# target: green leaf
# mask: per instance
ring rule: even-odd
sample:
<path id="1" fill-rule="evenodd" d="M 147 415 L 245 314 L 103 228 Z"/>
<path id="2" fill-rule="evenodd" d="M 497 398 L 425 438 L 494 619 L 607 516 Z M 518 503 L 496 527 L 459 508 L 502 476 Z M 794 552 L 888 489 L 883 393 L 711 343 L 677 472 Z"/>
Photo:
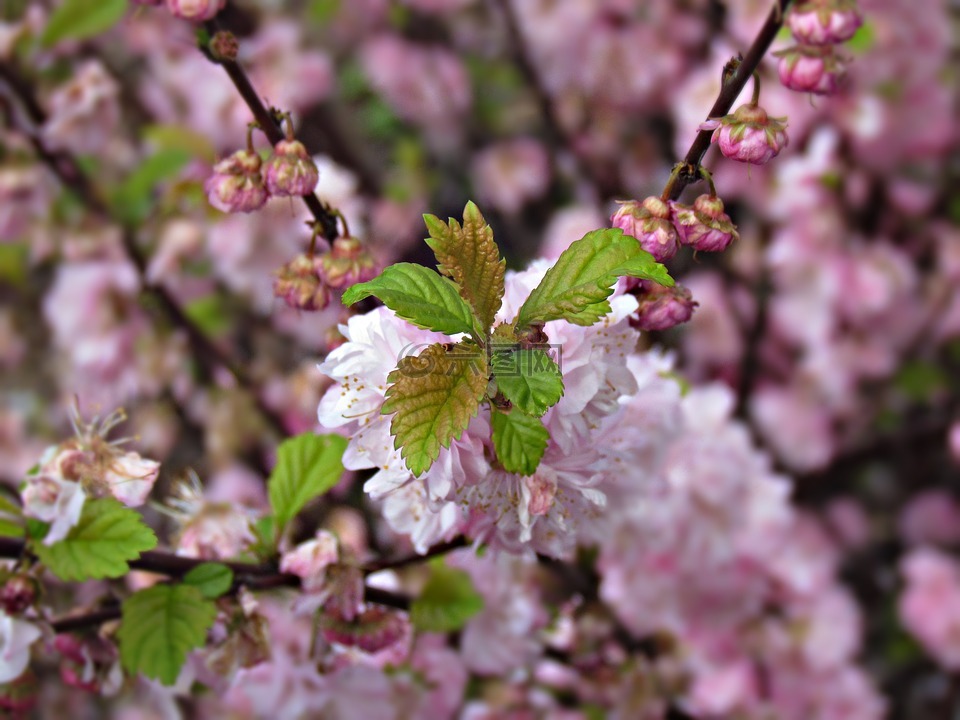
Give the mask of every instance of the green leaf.
<path id="1" fill-rule="evenodd" d="M 32 550 L 46 567 L 59 578 L 66 581 L 77 581 L 120 577 L 129 571 L 128 561 L 139 557 L 141 552 L 153 549 L 158 541 L 152 530 L 143 523 L 139 513 L 125 507 L 112 497 L 86 501 L 78 523 L 64 539 L 49 546 L 39 542 L 32 543 Z"/>
<path id="2" fill-rule="evenodd" d="M 288 522 L 293 519 L 308 502 L 325 493 L 337 484 L 343 473 L 342 457 L 347 445 L 347 439 L 338 435 L 316 435 L 312 433 L 305 433 L 282 442 L 277 451 L 277 462 L 268 481 L 268 493 L 277 528 L 281 534 Z"/>
<path id="3" fill-rule="evenodd" d="M 205 644 L 208 631 L 216 616 L 216 606 L 212 601 L 203 597 L 199 588 L 188 585 L 159 584 L 133 594 L 123 602 L 121 624 L 118 635 L 122 666 L 129 672 L 160 680 L 164 685 L 172 685 L 176 680 L 189 652 Z"/>
<path id="4" fill-rule="evenodd" d="M 382 409 L 383 414 L 397 413 L 391 421 L 391 432 L 396 438 L 395 443 L 411 472 L 418 476 L 429 468 L 439 455 L 440 447 L 449 447 L 452 440 L 459 438 L 471 419 L 476 414 L 487 387 L 489 373 L 486 354 L 471 342 L 465 341 L 453 346 L 450 350 L 439 344 L 429 346 L 418 355 L 403 358 L 398 367 L 387 377 L 390 383 Z"/>
<path id="5" fill-rule="evenodd" d="M 223 296 L 216 292 L 209 294 L 190 301 L 184 305 L 184 312 L 189 319 L 206 334 L 215 337 L 222 335 L 230 328 L 231 313 Z"/>
<path id="6" fill-rule="evenodd" d="M 564 389 L 561 373 L 556 363 L 545 351 L 537 349 L 520 349 L 507 352 L 494 352 L 493 357 L 493 372 L 499 389 L 508 400 L 526 414 L 540 417 L 562 397 Z"/>
<path id="7" fill-rule="evenodd" d="M 424 215 L 430 237 L 426 241 L 436 255 L 440 272 L 454 280 L 460 287 L 462 296 L 472 308 L 485 331 L 489 329 L 500 306 L 504 291 L 505 261 L 500 258 L 499 249 L 493 239 L 493 232 L 472 200 L 466 204 L 463 215 L 463 227 L 451 217 L 447 224 L 434 215 Z"/>
<path id="8" fill-rule="evenodd" d="M 535 472 L 548 445 L 549 433 L 539 418 L 528 415 L 516 409 L 506 413 L 494 410 L 491 420 L 493 445 L 498 459 L 507 472 L 523 475 L 531 475 Z"/>
<path id="9" fill-rule="evenodd" d="M 670 287 L 673 283 L 664 266 L 656 262 L 651 255 L 642 249 L 636 239 L 615 228 L 590 232 L 565 250 L 533 291 L 520 309 L 516 323 L 518 330 L 534 324 L 564 318 L 574 324 L 590 326 L 611 310 L 607 299 L 613 292 L 612 287 L 619 277 L 626 276 L 651 280 Z"/>
<path id="10" fill-rule="evenodd" d="M 155 124 L 146 127 L 143 131 L 143 138 L 145 142 L 159 151 L 179 150 L 187 152 L 190 156 L 212 163 L 216 156 L 214 145 L 208 137 L 202 133 L 192 130 L 187 127 L 174 124 Z"/>
<path id="11" fill-rule="evenodd" d="M 0 517 L 0 536 L 5 537 L 15 537 L 17 538 L 24 537 L 25 533 L 25 527 L 5 517 Z"/>
<path id="12" fill-rule="evenodd" d="M 174 148 L 160 151 L 142 161 L 132 173 L 125 178 L 112 194 L 112 203 L 115 215 L 121 220 L 128 223 L 135 223 L 147 218 L 153 205 L 152 193 L 156 185 L 177 175 L 192 159 L 192 155 L 186 149 Z"/>
<path id="13" fill-rule="evenodd" d="M 470 307 L 460 296 L 458 286 L 450 280 L 423 266 L 410 263 L 398 263 L 387 267 L 377 278 L 368 282 L 354 285 L 343 294 L 343 304 L 351 305 L 369 296 L 376 296 L 400 317 L 419 327 L 451 335 L 461 333 L 475 333 L 477 324 Z"/>
<path id="14" fill-rule="evenodd" d="M 49 47 L 64 39 L 85 39 L 99 34 L 109 29 L 123 17 L 128 7 L 128 0 L 64 0 L 52 13 L 41 37 L 42 46 Z"/>
<path id="15" fill-rule="evenodd" d="M 411 603 L 410 618 L 415 629 L 425 632 L 450 632 L 458 630 L 472 617 L 484 609 L 483 597 L 476 592 L 469 574 L 462 570 L 449 567 L 443 563 L 442 558 L 430 562 L 431 574 L 419 597 Z"/>
<path id="16" fill-rule="evenodd" d="M 220 597 L 228 591 L 232 585 L 234 574 L 231 569 L 221 563 L 207 562 L 195 567 L 183 576 L 183 582 L 198 589 L 204 598 L 213 599 Z"/>

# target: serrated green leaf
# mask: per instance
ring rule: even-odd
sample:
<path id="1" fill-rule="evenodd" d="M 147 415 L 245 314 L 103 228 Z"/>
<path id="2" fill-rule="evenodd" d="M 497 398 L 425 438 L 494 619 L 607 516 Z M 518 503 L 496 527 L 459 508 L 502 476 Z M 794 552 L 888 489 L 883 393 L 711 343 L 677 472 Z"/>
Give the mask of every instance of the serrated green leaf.
<path id="1" fill-rule="evenodd" d="M 207 562 L 195 567 L 183 576 L 183 582 L 198 589 L 204 598 L 213 599 L 220 597 L 228 591 L 233 584 L 234 572 L 229 568 L 221 563 Z"/>
<path id="2" fill-rule="evenodd" d="M 391 422 L 391 434 L 395 436 L 395 443 L 411 472 L 417 476 L 428 469 L 439 455 L 440 447 L 449 447 L 452 440 L 459 438 L 471 419 L 477 412 L 487 386 L 489 374 L 486 354 L 471 342 L 466 341 L 453 346 L 450 350 L 439 344 L 429 346 L 417 356 L 403 358 L 398 367 L 387 377 L 390 383 L 382 409 L 383 414 L 396 413 Z"/>
<path id="3" fill-rule="evenodd" d="M 277 451 L 277 462 L 268 481 L 268 493 L 277 528 L 281 534 L 286 526 L 309 501 L 325 493 L 337 484 L 343 473 L 342 457 L 347 445 L 347 439 L 338 435 L 316 435 L 312 433 L 305 433 L 282 442 Z"/>
<path id="4" fill-rule="evenodd" d="M 505 352 L 493 352 L 493 372 L 499 389 L 508 400 L 526 414 L 540 417 L 551 407 L 557 403 L 563 395 L 564 387 L 560 370 L 556 363 L 545 351 L 538 349 L 521 349 Z"/>
<path id="5" fill-rule="evenodd" d="M 540 419 L 514 409 L 508 413 L 493 411 L 491 420 L 493 445 L 498 459 L 507 472 L 528 476 L 535 472 L 546 449 L 549 441 L 549 433 Z"/>
<path id="6" fill-rule="evenodd" d="M 128 6 L 127 0 L 64 0 L 52 13 L 41 37 L 42 46 L 49 47 L 64 39 L 83 39 L 95 36 L 109 29 L 123 17 Z"/>
<path id="7" fill-rule="evenodd" d="M 415 629 L 425 632 L 451 632 L 461 629 L 469 619 L 481 611 L 484 606 L 483 597 L 476 592 L 469 574 L 462 570 L 446 566 L 441 560 L 431 562 L 431 574 L 419 597 L 412 602 L 410 612 L 410 619 Z"/>
<path id="8" fill-rule="evenodd" d="M 636 239 L 623 233 L 619 228 L 592 231 L 571 245 L 561 255 L 521 307 L 516 322 L 517 329 L 527 328 L 530 324 L 562 319 L 580 325 L 592 325 L 611 310 L 607 299 L 613 292 L 612 287 L 619 277 L 626 276 L 651 280 L 670 287 L 673 283 L 664 266 L 656 262 L 651 255 L 642 249 Z"/>
<path id="9" fill-rule="evenodd" d="M 159 584 L 136 593 L 123 601 L 121 625 L 118 634 L 120 654 L 123 667 L 129 672 L 160 680 L 164 685 L 172 685 L 176 680 L 189 652 L 205 644 L 208 632 L 216 616 L 216 606 L 211 600 L 205 599 L 198 588 L 188 585 L 175 585 Z"/>
<path id="10" fill-rule="evenodd" d="M 472 200 L 465 206 L 462 226 L 452 217 L 446 223 L 431 214 L 424 216 L 430 237 L 425 240 L 435 254 L 440 272 L 454 280 L 460 288 L 462 296 L 472 308 L 484 331 L 489 329 L 500 306 L 504 292 L 505 260 L 501 259 L 498 247 L 493 240 L 493 232 Z"/>
<path id="11" fill-rule="evenodd" d="M 32 549 L 42 563 L 55 575 L 62 580 L 71 581 L 120 577 L 129 571 L 128 561 L 139 557 L 141 552 L 153 549 L 158 541 L 152 530 L 142 522 L 140 514 L 124 506 L 112 497 L 87 501 L 77 524 L 63 540 L 48 546 L 40 542 L 32 542 Z"/>
<path id="12" fill-rule="evenodd" d="M 351 305 L 369 296 L 376 296 L 400 317 L 419 327 L 451 335 L 477 332 L 477 322 L 470 307 L 460 295 L 458 286 L 450 280 L 423 266 L 411 263 L 398 263 L 387 267 L 377 278 L 368 282 L 354 285 L 343 294 L 343 304 Z"/>
<path id="13" fill-rule="evenodd" d="M 112 194 L 113 211 L 117 218 L 128 223 L 140 222 L 148 216 L 153 205 L 152 192 L 157 184 L 173 177 L 191 161 L 192 156 L 187 150 L 180 148 L 163 149 L 140 162 L 134 171 L 121 182 Z"/>

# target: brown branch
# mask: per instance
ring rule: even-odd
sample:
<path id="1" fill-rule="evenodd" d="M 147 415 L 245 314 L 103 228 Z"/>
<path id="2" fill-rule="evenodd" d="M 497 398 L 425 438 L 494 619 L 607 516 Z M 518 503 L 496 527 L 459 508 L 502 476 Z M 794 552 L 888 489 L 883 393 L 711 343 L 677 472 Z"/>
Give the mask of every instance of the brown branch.
<path id="1" fill-rule="evenodd" d="M 286 137 L 275 114 L 267 108 L 256 91 L 242 66 L 234 60 L 220 58 L 214 59 L 209 53 L 205 53 L 208 59 L 222 66 L 243 100 L 250 110 L 259 128 L 266 136 L 271 143 L 275 145 Z M 302 196 L 304 202 L 318 224 L 324 237 L 331 241 L 338 236 L 338 217 L 336 213 L 319 200 L 315 193 Z M 217 18 L 204 23 L 204 27 L 212 38 L 219 31 L 229 32 Z"/>
<path id="2" fill-rule="evenodd" d="M 364 572 L 371 573 L 391 569 L 398 569 L 422 562 L 434 557 L 440 556 L 454 550 L 468 546 L 467 540 L 462 535 L 452 540 L 432 546 L 425 554 L 418 554 L 406 556 L 390 560 L 378 560 L 367 563 L 363 566 Z"/>
<path id="3" fill-rule="evenodd" d="M 233 362 L 185 313 L 176 301 L 162 285 L 149 282 L 146 277 L 147 260 L 137 244 L 134 229 L 122 225 L 121 241 L 124 252 L 137 271 L 145 289 L 155 300 L 173 326 L 183 331 L 187 336 L 191 349 L 199 364 L 203 380 L 210 382 L 217 367 L 223 367 L 236 379 L 237 383 L 251 394 L 257 408 L 272 429 L 281 436 L 287 435 L 283 420 L 266 405 L 257 384 L 243 367 Z M 101 198 L 74 158 L 67 153 L 50 151 L 33 128 L 18 127 L 32 145 L 36 153 L 66 188 L 70 191 L 94 214 L 106 220 L 113 221 L 109 207 Z M 28 84 L 10 64 L 0 62 L 0 78 L 10 89 L 34 126 L 42 126 L 47 117 Z"/>
<path id="4" fill-rule="evenodd" d="M 214 561 L 229 568 L 234 572 L 235 580 L 230 592 L 235 593 L 242 587 L 257 591 L 281 588 L 301 588 L 301 577 L 292 574 L 279 572 L 275 565 L 224 561 Z M 181 556 L 159 551 L 148 551 L 141 554 L 139 558 L 129 562 L 129 566 L 133 569 L 155 573 L 178 579 L 194 568 L 211 561 Z M 74 615 L 54 620 L 50 623 L 55 632 L 66 632 L 96 626 L 120 617 L 120 607 L 106 607 L 81 615 Z M 372 587 L 365 587 L 364 598 L 368 602 L 404 610 L 410 609 L 410 598 L 403 594 Z M 0 537 L 0 558 L 20 559 L 29 553 L 25 540 L 18 538 Z M 376 569 L 365 569 L 368 574 Z"/>
<path id="5" fill-rule="evenodd" d="M 776 0 L 764 24 L 745 55 L 732 75 L 722 83 L 720 92 L 708 114 L 708 118 L 718 118 L 728 114 L 737 98 L 759 65 L 783 24 L 785 14 L 790 4 L 790 0 Z M 712 130 L 703 130 L 699 132 L 682 162 L 683 168 L 673 184 L 668 186 L 668 199 L 678 199 L 685 187 L 700 180 L 699 167 L 711 143 Z"/>

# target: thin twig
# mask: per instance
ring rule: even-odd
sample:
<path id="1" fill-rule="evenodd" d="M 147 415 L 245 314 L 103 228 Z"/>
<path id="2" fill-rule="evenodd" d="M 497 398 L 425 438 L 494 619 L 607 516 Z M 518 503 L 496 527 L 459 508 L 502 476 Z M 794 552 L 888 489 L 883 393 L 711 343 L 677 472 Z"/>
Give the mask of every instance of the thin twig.
<path id="1" fill-rule="evenodd" d="M 280 143 L 286 137 L 274 113 L 267 108 L 256 91 L 242 66 L 234 60 L 226 59 L 218 59 L 213 61 L 222 66 L 243 100 L 250 110 L 260 129 L 272 144 Z M 333 210 L 322 203 L 314 192 L 301 197 L 318 224 L 322 235 L 328 240 L 334 240 L 338 235 L 338 216 Z M 220 31 L 227 31 L 216 18 L 203 24 L 211 37 Z"/>
<path id="2" fill-rule="evenodd" d="M 786 12 L 790 4 L 790 0 L 776 0 L 764 24 L 737 68 L 721 86 L 720 92 L 708 114 L 708 118 L 718 118 L 728 114 L 737 98 L 753 74 L 757 69 L 783 24 Z M 678 199 L 685 187 L 700 180 L 699 167 L 711 143 L 712 130 L 701 130 L 696 137 L 682 162 L 684 166 L 675 183 L 670 187 L 667 199 Z"/>

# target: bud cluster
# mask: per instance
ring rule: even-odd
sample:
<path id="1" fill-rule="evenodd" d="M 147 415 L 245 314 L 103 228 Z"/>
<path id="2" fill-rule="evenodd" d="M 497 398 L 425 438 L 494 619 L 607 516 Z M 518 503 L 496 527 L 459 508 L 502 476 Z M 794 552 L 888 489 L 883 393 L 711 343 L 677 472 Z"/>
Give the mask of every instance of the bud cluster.
<path id="1" fill-rule="evenodd" d="M 261 208 L 270 197 L 289 197 L 310 195 L 314 192 L 319 178 L 317 166 L 303 145 L 293 137 L 291 120 L 287 115 L 287 137 L 276 144 L 265 162 L 253 148 L 252 131 L 248 133 L 247 148 L 238 151 L 214 165 L 212 173 L 204 185 L 211 205 L 224 212 L 252 212 Z"/>
<path id="2" fill-rule="evenodd" d="M 739 235 L 735 226 L 725 212 L 722 200 L 716 196 L 711 180 L 711 193 L 698 196 L 692 206 L 651 196 L 642 201 L 623 201 L 611 219 L 612 225 L 637 238 L 642 248 L 662 262 L 674 256 L 681 245 L 689 246 L 695 251 L 717 252 L 725 250 Z M 647 280 L 629 281 L 628 292 L 637 298 L 639 306 L 629 322 L 638 329 L 652 331 L 665 330 L 689 320 L 697 304 L 692 298 L 690 291 L 679 284 L 669 288 Z"/>
<path id="3" fill-rule="evenodd" d="M 725 212 L 722 200 L 714 193 L 700 195 L 691 206 L 651 196 L 642 201 L 623 201 L 611 218 L 613 226 L 636 238 L 643 249 L 652 254 L 656 260 L 662 262 L 673 257 L 681 245 L 686 245 L 697 251 L 715 252 L 724 250 L 739 237 L 735 226 Z"/>
<path id="4" fill-rule="evenodd" d="M 274 282 L 274 295 L 284 300 L 288 306 L 299 310 L 312 311 L 322 310 L 329 304 L 333 290 L 341 291 L 353 285 L 373 279 L 379 272 L 379 264 L 357 238 L 346 236 L 335 239 L 329 252 L 315 257 L 311 254 L 301 254 L 278 270 Z"/>
<path id="5" fill-rule="evenodd" d="M 775 54 L 780 58 L 779 77 L 784 86 L 792 90 L 824 95 L 834 94 L 838 90 L 844 70 L 844 59 L 836 51 L 835 46 L 849 40 L 864 21 L 855 0 L 806 0 L 790 9 L 786 22 L 798 44 Z"/>

